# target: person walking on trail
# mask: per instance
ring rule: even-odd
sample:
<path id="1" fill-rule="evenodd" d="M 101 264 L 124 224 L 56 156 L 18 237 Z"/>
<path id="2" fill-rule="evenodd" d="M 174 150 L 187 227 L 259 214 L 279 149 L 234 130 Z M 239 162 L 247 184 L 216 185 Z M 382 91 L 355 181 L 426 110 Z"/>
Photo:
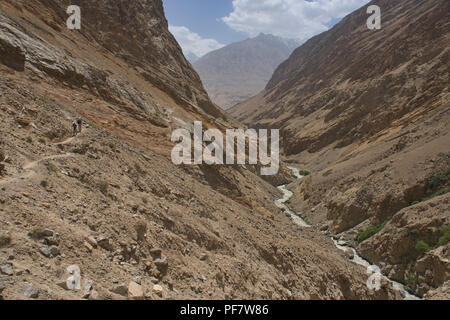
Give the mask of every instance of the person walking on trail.
<path id="1" fill-rule="evenodd" d="M 78 126 L 76 121 L 73 121 L 72 125 L 73 129 L 73 136 L 76 136 L 77 134 L 77 128 Z"/>
<path id="2" fill-rule="evenodd" d="M 78 128 L 78 132 L 81 133 L 82 129 L 82 126 L 83 122 L 82 118 L 78 118 L 77 123 Z"/>

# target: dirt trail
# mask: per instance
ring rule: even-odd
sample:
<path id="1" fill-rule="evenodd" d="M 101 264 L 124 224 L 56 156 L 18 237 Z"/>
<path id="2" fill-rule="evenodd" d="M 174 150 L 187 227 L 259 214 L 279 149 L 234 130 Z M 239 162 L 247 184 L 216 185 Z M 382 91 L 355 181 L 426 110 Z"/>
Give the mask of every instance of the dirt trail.
<path id="1" fill-rule="evenodd" d="M 21 174 L 14 174 L 10 177 L 5 178 L 0 180 L 0 186 L 12 183 L 18 181 L 29 179 L 37 175 L 39 173 L 32 169 L 38 166 L 42 161 L 59 159 L 73 157 L 76 155 L 73 153 L 66 153 L 64 154 L 60 154 L 43 157 L 37 160 L 26 163 L 22 168 L 25 172 Z M 57 145 L 64 145 L 69 143 L 79 136 L 75 136 L 67 139 L 61 142 L 54 144 Z"/>

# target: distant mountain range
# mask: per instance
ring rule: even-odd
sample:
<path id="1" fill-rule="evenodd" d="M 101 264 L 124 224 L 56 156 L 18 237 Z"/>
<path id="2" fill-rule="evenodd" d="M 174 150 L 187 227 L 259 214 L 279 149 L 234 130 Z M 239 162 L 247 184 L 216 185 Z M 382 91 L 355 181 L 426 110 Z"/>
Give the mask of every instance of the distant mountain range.
<path id="1" fill-rule="evenodd" d="M 218 105 L 224 109 L 228 109 L 236 104 L 246 100 L 255 95 L 263 89 L 270 79 L 274 71 L 280 63 L 287 59 L 294 49 L 301 45 L 298 41 L 274 36 L 266 34 L 260 34 L 259 36 L 229 45 L 209 53 L 197 60 L 192 60 L 193 57 L 187 57 L 190 61 L 194 63 L 194 67 L 199 74 L 211 99 Z"/>

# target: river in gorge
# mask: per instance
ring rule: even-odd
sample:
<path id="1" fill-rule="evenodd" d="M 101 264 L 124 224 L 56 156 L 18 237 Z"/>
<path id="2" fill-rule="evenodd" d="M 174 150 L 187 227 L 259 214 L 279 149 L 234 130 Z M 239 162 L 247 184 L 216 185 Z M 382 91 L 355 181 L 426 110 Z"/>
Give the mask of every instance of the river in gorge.
<path id="1" fill-rule="evenodd" d="M 349 250 L 353 251 L 353 257 L 350 261 L 361 266 L 365 267 L 368 272 L 368 279 L 370 276 L 375 277 L 384 278 L 390 282 L 395 290 L 399 291 L 404 300 L 418 300 L 420 298 L 410 293 L 404 285 L 388 278 L 382 274 L 379 267 L 370 263 L 366 260 L 362 258 L 354 248 L 338 241 L 338 239 L 331 237 L 336 247 L 345 252 Z M 275 205 L 290 217 L 294 224 L 300 227 L 307 228 L 312 227 L 298 214 L 290 209 L 287 203 L 293 197 L 293 193 L 288 189 L 288 185 L 282 185 L 277 188 L 284 194 L 282 198 L 275 200 Z M 288 167 L 296 178 L 299 179 L 303 178 L 298 168 Z"/>

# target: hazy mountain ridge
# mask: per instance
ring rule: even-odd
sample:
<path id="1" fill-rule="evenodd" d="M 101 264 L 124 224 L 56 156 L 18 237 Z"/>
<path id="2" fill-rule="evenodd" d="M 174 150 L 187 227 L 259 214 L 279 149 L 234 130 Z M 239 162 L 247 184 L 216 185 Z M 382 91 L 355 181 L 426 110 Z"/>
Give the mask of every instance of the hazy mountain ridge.
<path id="1" fill-rule="evenodd" d="M 299 44 L 297 41 L 278 37 L 271 35 L 261 34 L 257 37 L 232 44 L 209 53 L 202 57 L 194 63 L 194 67 L 199 74 L 209 95 L 214 102 L 222 108 L 227 109 L 237 103 L 245 100 L 256 94 L 265 87 L 276 67 L 289 56 L 292 52 Z"/>

